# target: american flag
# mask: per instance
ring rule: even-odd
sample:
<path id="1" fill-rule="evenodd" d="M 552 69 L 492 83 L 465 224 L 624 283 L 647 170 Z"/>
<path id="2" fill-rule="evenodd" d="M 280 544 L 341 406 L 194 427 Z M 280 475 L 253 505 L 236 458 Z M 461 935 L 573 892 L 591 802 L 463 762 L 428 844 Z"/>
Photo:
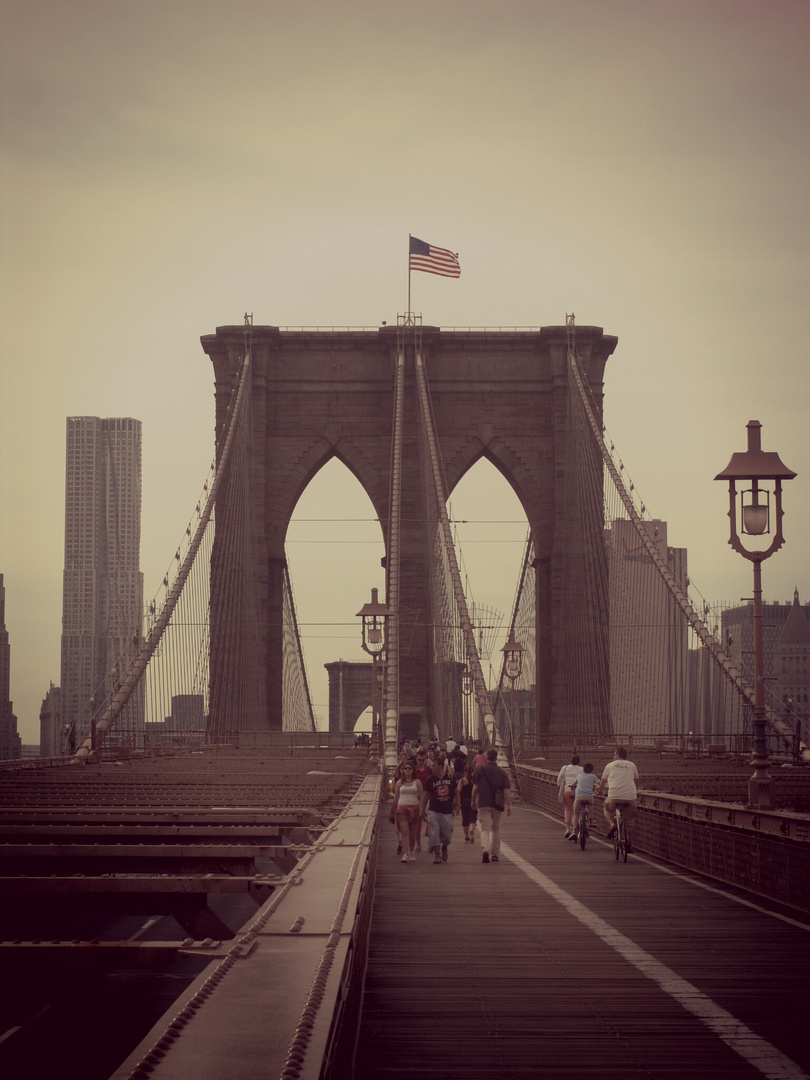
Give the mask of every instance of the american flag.
<path id="1" fill-rule="evenodd" d="M 416 270 L 456 278 L 460 276 L 460 266 L 457 255 L 446 249 L 433 246 L 421 240 L 411 236 L 409 249 L 410 255 L 409 270 Z"/>

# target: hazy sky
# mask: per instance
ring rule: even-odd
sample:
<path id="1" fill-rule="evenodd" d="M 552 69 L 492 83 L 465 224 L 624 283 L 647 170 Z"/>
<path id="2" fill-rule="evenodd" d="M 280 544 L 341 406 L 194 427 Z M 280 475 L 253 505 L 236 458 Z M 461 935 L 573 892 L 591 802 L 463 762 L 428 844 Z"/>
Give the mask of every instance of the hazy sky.
<path id="1" fill-rule="evenodd" d="M 605 422 L 650 512 L 669 521 L 670 543 L 688 548 L 690 576 L 711 601 L 750 596 L 750 567 L 727 546 L 726 491 L 712 479 L 745 444 L 747 420 L 763 422 L 763 443 L 800 475 L 786 489 L 785 547 L 764 569 L 766 599 L 810 598 L 810 502 L 808 244 L 810 229 L 810 4 L 802 0 L 359 0 L 0 0 L 2 151 L 0 466 L 0 559 L 12 653 L 12 696 L 24 742 L 38 741 L 38 711 L 50 680 L 58 684 L 63 554 L 65 416 L 133 416 L 144 421 L 142 560 L 148 600 L 155 593 L 193 510 L 213 451 L 213 376 L 198 338 L 253 311 L 256 325 L 377 325 L 407 307 L 407 234 L 459 251 L 461 279 L 414 275 L 413 309 L 444 327 L 561 325 L 567 312 L 620 338 L 606 371 Z M 309 596 L 328 593 L 338 617 L 350 622 L 380 577 L 377 525 L 298 524 L 290 556 L 318 710 L 326 713 L 323 661 L 361 658 L 355 626 L 321 628 Z M 468 531 L 468 540 L 510 539 L 508 547 L 473 542 L 464 552 L 477 602 L 508 608 L 517 574 L 521 525 Z M 484 468 L 470 474 L 454 502 L 456 516 L 511 519 L 515 505 L 508 487 Z M 339 491 L 335 470 L 301 500 L 300 517 L 370 517 L 370 505 L 352 480 Z"/>

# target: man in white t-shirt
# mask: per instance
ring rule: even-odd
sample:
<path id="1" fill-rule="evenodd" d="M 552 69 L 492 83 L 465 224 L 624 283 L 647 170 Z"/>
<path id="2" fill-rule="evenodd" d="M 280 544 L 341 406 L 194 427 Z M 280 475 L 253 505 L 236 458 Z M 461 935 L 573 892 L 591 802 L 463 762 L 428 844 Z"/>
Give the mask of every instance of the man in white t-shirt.
<path id="1" fill-rule="evenodd" d="M 604 816 L 610 827 L 607 836 L 609 840 L 615 833 L 614 811 L 617 803 L 621 805 L 622 815 L 627 827 L 628 842 L 627 847 L 628 852 L 632 851 L 632 840 L 634 828 L 635 807 L 639 775 L 635 764 L 627 759 L 627 750 L 623 747 L 616 747 L 613 760 L 606 765 L 596 794 L 602 795 L 607 786 L 607 797 L 603 805 Z"/>

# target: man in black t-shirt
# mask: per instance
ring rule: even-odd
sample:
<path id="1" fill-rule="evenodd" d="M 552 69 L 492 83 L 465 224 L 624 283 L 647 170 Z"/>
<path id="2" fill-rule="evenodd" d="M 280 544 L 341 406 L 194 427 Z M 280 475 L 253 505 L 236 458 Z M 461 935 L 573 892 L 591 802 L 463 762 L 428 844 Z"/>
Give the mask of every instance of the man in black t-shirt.
<path id="1" fill-rule="evenodd" d="M 512 813 L 511 794 L 511 786 L 507 773 L 497 765 L 497 748 L 490 748 L 486 753 L 487 763 L 476 768 L 473 778 L 472 808 L 478 810 L 478 823 L 481 834 L 482 863 L 499 862 L 501 814 L 505 808 L 508 817 Z"/>
<path id="2" fill-rule="evenodd" d="M 453 816 L 460 812 L 459 790 L 454 777 L 446 775 L 445 763 L 438 759 L 433 764 L 433 775 L 423 784 L 422 812 L 423 818 L 427 813 L 429 850 L 434 853 L 434 864 L 446 862 L 453 829 Z"/>

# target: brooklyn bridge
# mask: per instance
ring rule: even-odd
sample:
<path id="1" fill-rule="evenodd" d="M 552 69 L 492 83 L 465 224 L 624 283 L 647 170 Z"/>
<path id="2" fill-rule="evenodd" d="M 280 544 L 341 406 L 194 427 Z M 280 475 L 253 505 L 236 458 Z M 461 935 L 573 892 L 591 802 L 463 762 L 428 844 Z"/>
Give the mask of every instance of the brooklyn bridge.
<path id="1" fill-rule="evenodd" d="M 739 644 L 727 641 L 690 585 L 683 558 L 633 490 L 602 422 L 603 383 L 618 339 L 574 322 L 537 329 L 441 330 L 410 314 L 375 329 L 287 330 L 244 322 L 201 338 L 214 370 L 216 443 L 211 473 L 147 620 L 92 701 L 72 720 L 64 757 L 0 764 L 0 948 L 4 974 L 0 1021 L 0 1066 L 7 1077 L 46 1075 L 67 1066 L 83 1078 L 358 1077 L 567 1077 L 597 1070 L 608 1077 L 806 1077 L 810 1058 L 801 1020 L 807 1006 L 810 908 L 810 752 L 803 717 L 786 713 L 781 686 L 747 674 Z M 352 471 L 371 501 L 383 535 L 385 590 L 358 613 L 366 652 L 350 710 L 330 710 L 329 731 L 316 730 L 285 547 L 288 527 L 302 492 L 333 457 Z M 457 825 L 444 864 L 423 854 L 403 866 L 388 814 L 402 739 L 445 740 L 462 736 L 470 751 L 495 747 L 515 794 L 499 862 L 487 865 Z M 507 479 L 526 513 L 528 534 L 497 686 L 488 685 L 447 506 L 456 484 L 484 457 Z M 623 744 L 640 772 L 634 848 L 627 862 L 616 859 L 602 827 L 584 849 L 564 841 L 556 776 L 575 753 L 599 773 Z M 182 707 L 193 717 L 173 738 L 157 737 L 157 722 Z M 772 466 L 754 475 L 754 490 L 790 477 Z M 354 738 L 355 721 L 371 706 L 371 743 Z M 759 427 L 751 422 L 748 454 L 759 454 Z M 781 501 L 772 528 L 781 541 Z"/>

